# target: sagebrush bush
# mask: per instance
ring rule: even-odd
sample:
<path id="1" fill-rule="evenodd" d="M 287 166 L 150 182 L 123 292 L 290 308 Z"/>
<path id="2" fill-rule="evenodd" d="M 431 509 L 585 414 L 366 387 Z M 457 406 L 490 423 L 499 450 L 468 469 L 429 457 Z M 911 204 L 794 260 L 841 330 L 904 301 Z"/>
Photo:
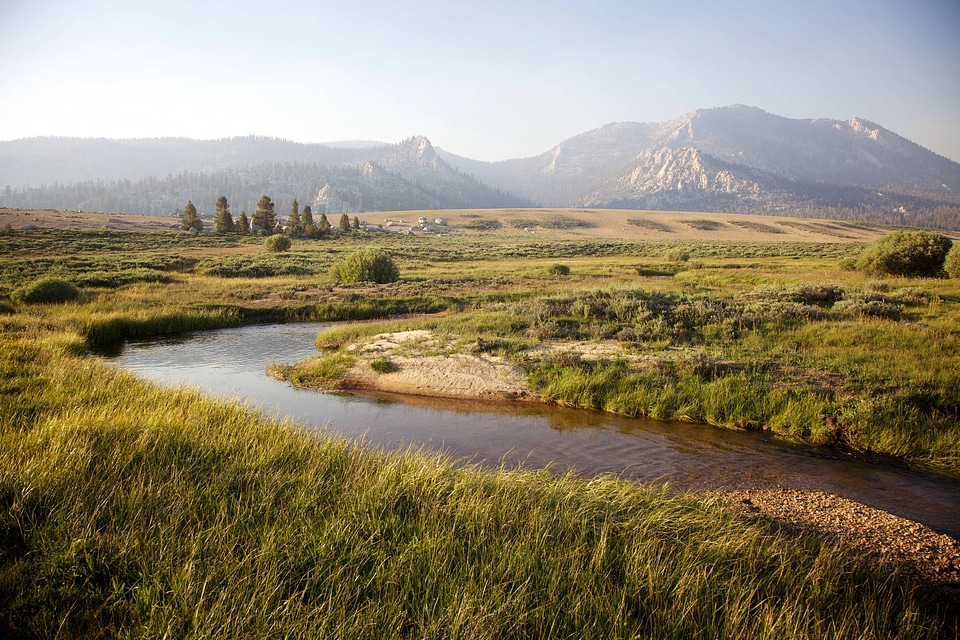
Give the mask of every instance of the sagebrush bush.
<path id="1" fill-rule="evenodd" d="M 71 282 L 53 277 L 45 277 L 23 286 L 13 291 L 11 297 L 12 301 L 23 303 L 61 303 L 76 300 L 80 293 L 78 288 Z"/>
<path id="2" fill-rule="evenodd" d="M 954 245 L 946 256 L 943 268 L 950 277 L 954 279 L 960 279 L 960 245 Z"/>
<path id="3" fill-rule="evenodd" d="M 937 277 L 941 275 L 944 268 L 945 259 L 952 246 L 952 241 L 943 235 L 926 231 L 897 231 L 880 238 L 872 244 L 861 254 L 856 263 L 857 270 L 877 275 L 889 275 L 909 277 Z"/>
<path id="4" fill-rule="evenodd" d="M 352 253 L 336 263 L 331 267 L 330 274 L 336 280 L 347 283 L 366 282 L 372 282 L 380 284 L 394 282 L 399 279 L 399 271 L 392 257 L 385 251 L 377 249 L 362 249 Z"/>
<path id="5" fill-rule="evenodd" d="M 264 241 L 264 246 L 267 251 L 274 252 L 281 252 L 289 250 L 292 244 L 291 240 L 287 236 L 281 235 L 270 235 Z"/>
<path id="6" fill-rule="evenodd" d="M 690 258 L 690 252 L 682 248 L 671 248 L 665 252 L 664 259 L 671 262 L 687 262 Z"/>

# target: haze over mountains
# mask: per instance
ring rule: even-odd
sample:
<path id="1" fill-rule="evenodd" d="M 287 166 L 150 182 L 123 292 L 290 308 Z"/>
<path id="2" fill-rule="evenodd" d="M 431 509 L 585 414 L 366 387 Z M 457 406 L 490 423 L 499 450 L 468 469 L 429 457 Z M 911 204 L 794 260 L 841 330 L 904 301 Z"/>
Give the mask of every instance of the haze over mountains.
<path id="1" fill-rule="evenodd" d="M 787 119 L 753 107 L 735 106 L 695 111 L 665 123 L 614 123 L 569 139 L 537 157 L 483 163 L 435 148 L 422 136 L 396 144 L 352 143 L 337 147 L 254 137 L 209 141 L 178 139 L 115 140 L 63 138 L 34 138 L 0 143 L 0 187 L 0 206 L 162 213 L 181 207 L 190 198 L 203 210 L 212 211 L 215 198 L 226 194 L 236 209 L 252 207 L 262 192 L 272 197 L 280 210 L 295 197 L 303 204 L 318 203 L 332 213 L 400 209 L 514 207 L 530 206 L 656 209 L 772 213 L 787 215 L 840 212 L 843 216 L 885 222 L 960 229 L 960 165 L 867 120 Z"/>

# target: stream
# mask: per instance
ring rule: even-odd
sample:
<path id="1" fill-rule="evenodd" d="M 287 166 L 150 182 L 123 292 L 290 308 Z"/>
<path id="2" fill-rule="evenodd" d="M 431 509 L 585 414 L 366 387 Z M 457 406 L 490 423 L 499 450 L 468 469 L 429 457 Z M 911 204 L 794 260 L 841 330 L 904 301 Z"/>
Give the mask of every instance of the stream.
<path id="1" fill-rule="evenodd" d="M 300 390 L 264 375 L 270 363 L 293 363 L 316 353 L 315 336 L 330 323 L 260 325 L 197 333 L 182 337 L 127 344 L 108 360 L 147 379 L 165 384 L 197 387 L 213 395 L 253 403 L 265 412 L 288 417 L 317 429 L 391 449 L 418 447 L 444 450 L 453 457 L 490 466 L 551 468 L 587 476 L 608 473 L 645 482 L 665 483 L 678 489 L 802 489 L 827 491 L 924 524 L 960 540 L 960 479 L 912 468 L 900 462 L 778 440 L 765 433 L 728 430 L 704 425 L 622 418 L 607 414 L 528 403 L 482 402 L 366 393 L 345 395 Z"/>

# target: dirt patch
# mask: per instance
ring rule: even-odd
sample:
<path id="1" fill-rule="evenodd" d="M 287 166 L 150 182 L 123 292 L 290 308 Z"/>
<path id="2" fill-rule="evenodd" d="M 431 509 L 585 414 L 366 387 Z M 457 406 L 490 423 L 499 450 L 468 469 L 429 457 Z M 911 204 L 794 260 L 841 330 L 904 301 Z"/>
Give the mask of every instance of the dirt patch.
<path id="1" fill-rule="evenodd" d="M 356 358 L 356 362 L 338 379 L 338 386 L 342 388 L 435 397 L 489 400 L 536 400 L 527 387 L 525 372 L 520 368 L 503 362 L 500 358 L 446 352 L 451 345 L 426 330 L 379 334 L 367 343 L 349 345 L 345 350 Z M 303 367 L 310 367 L 309 360 Z"/>
<path id="2" fill-rule="evenodd" d="M 110 229 L 136 231 L 180 231 L 180 221 L 177 217 L 124 214 L 114 214 L 59 210 L 32 210 L 0 208 L 0 229 L 8 226 L 13 229 Z"/>

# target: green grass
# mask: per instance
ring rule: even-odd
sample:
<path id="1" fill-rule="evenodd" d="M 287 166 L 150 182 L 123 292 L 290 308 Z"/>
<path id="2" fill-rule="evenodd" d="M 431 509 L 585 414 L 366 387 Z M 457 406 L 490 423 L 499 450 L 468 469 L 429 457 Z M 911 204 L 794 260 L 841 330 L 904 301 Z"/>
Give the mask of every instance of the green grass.
<path id="1" fill-rule="evenodd" d="M 676 495 L 612 478 L 588 480 L 521 470 L 485 471 L 452 463 L 441 455 L 416 452 L 388 454 L 256 415 L 245 407 L 148 384 L 91 359 L 77 358 L 49 336 L 2 342 L 0 368 L 3 382 L 0 463 L 0 631 L 7 637 L 265 637 L 682 638 L 935 637 L 946 629 L 947 612 L 915 585 L 878 573 L 812 539 L 790 540 L 706 497 Z"/>
<path id="2" fill-rule="evenodd" d="M 106 232 L 0 233 L 0 637 L 545 637 L 930 638 L 956 635 L 956 612 L 921 587 L 845 556 L 812 538 L 787 538 L 763 522 L 736 514 L 710 496 L 671 493 L 606 477 L 587 480 L 523 470 L 482 471 L 425 452 L 386 453 L 260 416 L 253 409 L 144 383 L 85 354 L 120 341 L 266 320 L 357 319 L 320 335 L 317 342 L 330 351 L 305 378 L 335 378 L 354 361 L 335 349 L 380 332 L 426 328 L 440 335 L 444 348 L 499 355 L 525 367 L 547 400 L 570 406 L 743 428 L 762 428 L 792 438 L 882 452 L 956 472 L 960 467 L 960 290 L 955 280 L 870 280 L 835 265 L 858 246 L 827 243 L 556 241 L 480 234 L 439 244 L 416 238 L 376 238 L 400 262 L 401 281 L 384 285 L 335 286 L 326 280 L 325 266 L 371 239 L 298 240 L 295 254 L 267 257 L 259 246 L 183 235 Z M 53 275 L 80 284 L 81 297 L 73 303 L 24 305 L 2 296 L 39 277 Z M 620 348 L 619 355 L 588 361 L 563 343 L 604 340 Z M 691 256 L 684 269 L 648 275 L 671 249 Z M 560 349 L 531 356 L 530 347 L 557 341 Z M 101 283 L 98 273 L 142 274 Z M 567 277 L 547 273 L 559 261 L 571 268 Z M 237 278 L 232 267 L 263 266 Z"/>
<path id="3" fill-rule="evenodd" d="M 334 328 L 321 335 L 317 343 L 330 350 L 378 333 L 425 328 L 474 353 L 498 353 L 528 370 L 531 388 L 546 402 L 637 417 L 698 422 L 731 428 L 766 430 L 794 440 L 885 454 L 955 473 L 960 469 L 960 373 L 960 350 L 957 302 L 948 302 L 934 289 L 953 290 L 948 282 L 935 283 L 935 288 L 840 285 L 766 277 L 755 269 L 707 270 L 723 278 L 709 280 L 727 289 L 726 293 L 655 291 L 639 287 L 589 288 L 545 295 L 529 293 L 499 300 L 477 297 L 472 308 L 448 316 Z M 593 360 L 579 359 L 574 352 L 558 361 L 550 352 L 530 352 L 530 348 L 546 343 L 589 342 L 607 340 L 613 353 Z M 930 357 L 936 357 L 939 366 L 929 367 Z M 750 277 L 729 278 L 728 272 Z"/>

